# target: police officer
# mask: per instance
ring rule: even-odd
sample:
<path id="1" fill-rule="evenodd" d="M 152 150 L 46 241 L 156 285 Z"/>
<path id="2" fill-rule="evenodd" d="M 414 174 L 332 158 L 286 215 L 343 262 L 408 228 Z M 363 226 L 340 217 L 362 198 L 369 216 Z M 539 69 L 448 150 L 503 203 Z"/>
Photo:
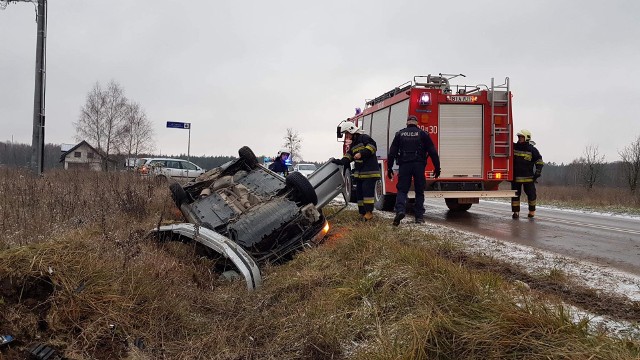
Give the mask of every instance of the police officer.
<path id="1" fill-rule="evenodd" d="M 524 129 L 517 132 L 518 141 L 514 145 L 514 178 L 511 189 L 516 191 L 515 197 L 513 197 L 511 202 L 513 215 L 512 219 L 518 219 L 520 210 L 520 197 L 523 188 L 528 200 L 528 217 L 532 219 L 535 215 L 537 197 L 535 183 L 540 176 L 544 163 L 540 154 L 531 138 L 531 132 Z"/>
<path id="2" fill-rule="evenodd" d="M 393 165 L 396 159 L 399 165 L 397 189 L 398 190 L 395 207 L 396 216 L 393 221 L 393 225 L 398 226 L 400 222 L 405 216 L 405 210 L 408 192 L 413 178 L 415 193 L 415 223 L 423 223 L 424 207 L 425 169 L 427 162 L 427 156 L 431 157 L 435 170 L 434 177 L 439 178 L 441 169 L 439 157 L 432 140 L 429 135 L 418 127 L 418 119 L 414 116 L 409 116 L 406 123 L 407 127 L 401 130 L 396 133 L 389 150 L 388 159 L 388 167 L 387 174 L 389 179 L 393 179 Z"/>
<path id="3" fill-rule="evenodd" d="M 333 159 L 332 162 L 339 165 L 348 166 L 352 161 L 355 163 L 353 176 L 356 184 L 356 195 L 359 213 L 365 221 L 373 219 L 374 199 L 374 194 L 376 181 L 381 178 L 380 169 L 377 160 L 376 153 L 377 149 L 376 142 L 368 135 L 363 133 L 353 122 L 345 121 L 340 124 L 340 132 L 344 134 L 346 141 L 352 141 L 349 150 L 345 153 L 341 159 Z"/>
<path id="4" fill-rule="evenodd" d="M 277 155 L 274 159 L 273 163 L 269 165 L 269 169 L 284 176 L 286 176 L 289 174 L 287 162 L 289 158 L 290 154 L 289 150 L 285 149 L 282 149 L 278 151 Z"/>

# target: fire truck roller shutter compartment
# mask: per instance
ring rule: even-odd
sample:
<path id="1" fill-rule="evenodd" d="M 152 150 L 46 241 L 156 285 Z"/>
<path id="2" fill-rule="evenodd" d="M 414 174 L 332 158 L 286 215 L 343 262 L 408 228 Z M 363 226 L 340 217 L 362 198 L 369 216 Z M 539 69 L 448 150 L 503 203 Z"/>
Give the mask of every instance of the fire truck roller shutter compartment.
<path id="1" fill-rule="evenodd" d="M 438 135 L 439 139 L 439 154 L 442 171 L 441 178 L 482 178 L 483 145 L 482 141 L 483 135 L 483 124 L 482 105 L 467 105 L 441 104 L 439 108 L 440 114 Z"/>
<path id="2" fill-rule="evenodd" d="M 380 110 L 373 113 L 371 128 L 371 136 L 376 143 L 377 150 L 375 155 L 379 157 L 381 156 L 386 158 L 388 146 L 387 132 L 388 128 L 389 112 L 389 108 L 384 108 Z"/>
<path id="3" fill-rule="evenodd" d="M 408 115 L 409 99 L 407 99 L 391 106 L 390 120 L 389 131 L 389 146 L 394 137 L 396 132 L 406 127 L 406 123 Z M 387 151 L 388 154 L 388 148 Z"/>
<path id="4" fill-rule="evenodd" d="M 371 120 L 372 116 L 371 115 L 367 115 L 362 118 L 362 128 L 365 134 L 371 136 Z"/>

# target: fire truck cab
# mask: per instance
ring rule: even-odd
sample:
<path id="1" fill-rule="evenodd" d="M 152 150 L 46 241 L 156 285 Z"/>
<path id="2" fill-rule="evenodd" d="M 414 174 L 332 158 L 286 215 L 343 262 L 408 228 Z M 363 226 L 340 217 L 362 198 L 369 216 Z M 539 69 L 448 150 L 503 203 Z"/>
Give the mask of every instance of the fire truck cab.
<path id="1" fill-rule="evenodd" d="M 492 77 L 490 85 L 451 85 L 450 80 L 465 75 L 437 74 L 439 75 L 414 76 L 413 81 L 409 81 L 366 102 L 364 110 L 357 109 L 356 115 L 345 120 L 353 122 L 377 142 L 377 156 L 382 176 L 376 185 L 375 194 L 375 208 L 379 210 L 392 210 L 395 203 L 398 165 L 394 164 L 395 177 L 392 181 L 386 177 L 388 151 L 396 132 L 406 127 L 406 118 L 412 114 L 418 118 L 418 126 L 429 134 L 435 145 L 440 158 L 441 176 L 435 180 L 433 164 L 429 160 L 425 170 L 426 184 L 425 197 L 443 198 L 451 211 L 466 211 L 481 198 L 513 197 L 516 191 L 499 189 L 500 183 L 513 180 L 512 113 L 512 99 L 508 76 L 502 84 L 497 85 Z M 345 168 L 345 177 L 348 199 L 355 201 L 355 190 L 350 168 Z M 348 151 L 350 144 L 344 140 L 343 151 Z M 415 192 L 409 191 L 409 198 L 415 198 Z M 342 138 L 338 125 L 338 141 Z"/>

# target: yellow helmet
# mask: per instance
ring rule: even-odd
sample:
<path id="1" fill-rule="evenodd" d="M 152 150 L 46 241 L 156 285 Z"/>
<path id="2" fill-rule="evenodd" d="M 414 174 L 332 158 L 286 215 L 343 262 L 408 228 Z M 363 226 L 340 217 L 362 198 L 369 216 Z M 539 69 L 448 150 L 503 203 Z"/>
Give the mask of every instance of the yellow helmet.
<path id="1" fill-rule="evenodd" d="M 525 129 L 521 129 L 517 134 L 517 136 L 523 136 L 526 142 L 529 142 L 531 139 L 531 132 Z"/>

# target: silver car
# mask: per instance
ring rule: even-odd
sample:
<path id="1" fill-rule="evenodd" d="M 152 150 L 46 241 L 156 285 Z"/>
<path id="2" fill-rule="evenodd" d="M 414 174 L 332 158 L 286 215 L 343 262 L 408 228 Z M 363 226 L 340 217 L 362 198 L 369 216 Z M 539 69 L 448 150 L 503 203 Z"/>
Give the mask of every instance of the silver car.
<path id="1" fill-rule="evenodd" d="M 207 172 L 184 186 L 177 183 L 169 185 L 173 199 L 188 223 L 161 226 L 153 232 L 158 238 L 185 242 L 194 241 L 203 246 L 203 253 L 220 260 L 217 264 L 223 272 L 234 271 L 244 277 L 249 289 L 257 288 L 262 281 L 258 265 L 266 263 L 279 263 L 287 260 L 300 249 L 320 243 L 328 232 L 329 225 L 322 209 L 343 190 L 344 184 L 342 167 L 329 162 L 325 163 L 308 178 L 294 171 L 285 178 L 259 164 L 254 152 L 246 146 L 239 150 L 239 159 L 231 161 Z"/>
<path id="2" fill-rule="evenodd" d="M 187 160 L 170 158 L 141 158 L 136 161 L 136 172 L 143 176 L 148 176 L 153 177 L 158 180 L 172 179 L 185 181 L 194 179 L 203 174 L 206 171 L 199 166 Z"/>

